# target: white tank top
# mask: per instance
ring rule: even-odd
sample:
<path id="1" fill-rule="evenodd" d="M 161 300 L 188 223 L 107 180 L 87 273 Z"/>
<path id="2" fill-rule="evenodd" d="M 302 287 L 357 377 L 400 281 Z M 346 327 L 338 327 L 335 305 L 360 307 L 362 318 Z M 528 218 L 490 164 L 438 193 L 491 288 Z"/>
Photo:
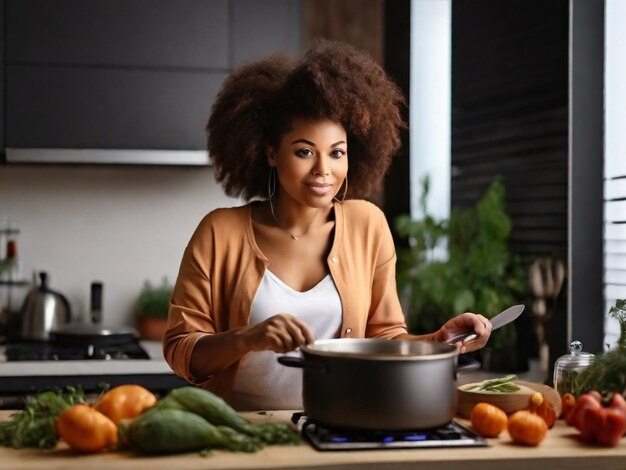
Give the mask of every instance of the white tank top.
<path id="1" fill-rule="evenodd" d="M 332 278 L 329 274 L 310 290 L 303 292 L 297 291 L 287 285 L 267 268 L 252 303 L 248 325 L 255 325 L 281 312 L 289 313 L 305 322 L 310 328 L 316 339 L 327 339 L 339 337 L 342 320 L 342 312 L 341 299 Z M 242 361 L 233 389 L 233 405 L 236 410 L 302 409 L 302 369 L 284 366 L 276 360 L 281 355 L 272 351 L 250 352 Z M 293 350 L 289 355 L 299 356 L 299 352 Z"/>

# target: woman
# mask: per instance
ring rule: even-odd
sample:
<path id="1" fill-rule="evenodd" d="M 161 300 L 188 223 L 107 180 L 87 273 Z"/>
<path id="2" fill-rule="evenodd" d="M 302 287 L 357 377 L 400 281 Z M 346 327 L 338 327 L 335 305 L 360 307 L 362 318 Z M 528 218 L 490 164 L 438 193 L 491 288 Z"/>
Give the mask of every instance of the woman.
<path id="1" fill-rule="evenodd" d="M 213 390 L 238 409 L 301 409 L 301 371 L 279 365 L 275 355 L 293 351 L 304 343 L 327 338 L 377 338 L 445 341 L 460 332 L 472 330 L 478 335 L 473 342 L 457 345 L 464 353 L 484 346 L 492 328 L 484 316 L 466 313 L 450 320 L 434 333 L 418 336 L 408 335 L 395 287 L 395 246 L 386 220 L 379 208 L 361 199 L 377 189 L 400 143 L 399 132 L 404 127 L 399 108 L 405 104 L 401 92 L 370 57 L 345 44 L 319 40 L 298 63 L 278 55 L 243 66 L 229 76 L 217 98 L 208 123 L 208 146 L 217 176 L 227 194 L 253 201 L 241 207 L 214 210 L 201 221 L 185 251 L 172 297 L 163 354 L 175 372 L 192 383 Z"/>

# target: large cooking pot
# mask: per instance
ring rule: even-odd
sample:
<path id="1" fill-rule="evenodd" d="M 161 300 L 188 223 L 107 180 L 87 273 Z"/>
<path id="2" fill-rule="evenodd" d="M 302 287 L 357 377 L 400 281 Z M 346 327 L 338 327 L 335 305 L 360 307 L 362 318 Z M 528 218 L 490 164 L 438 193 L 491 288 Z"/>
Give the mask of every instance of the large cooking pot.
<path id="1" fill-rule="evenodd" d="M 342 338 L 317 341 L 313 344 L 301 346 L 302 357 L 282 356 L 277 359 L 282 365 L 303 368 L 303 399 L 304 411 L 308 418 L 320 424 L 334 427 L 377 430 L 409 430 L 434 428 L 449 423 L 456 413 L 457 403 L 456 379 L 458 371 L 476 368 L 474 363 L 458 368 L 458 352 L 455 346 L 444 343 L 429 341 Z"/>

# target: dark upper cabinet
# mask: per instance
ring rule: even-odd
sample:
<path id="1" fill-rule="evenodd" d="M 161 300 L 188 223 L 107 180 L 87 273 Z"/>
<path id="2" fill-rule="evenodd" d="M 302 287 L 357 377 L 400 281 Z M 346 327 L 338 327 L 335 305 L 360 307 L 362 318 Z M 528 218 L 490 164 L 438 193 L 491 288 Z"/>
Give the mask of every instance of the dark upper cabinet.
<path id="1" fill-rule="evenodd" d="M 56 66 L 7 66 L 7 86 L 11 92 L 6 98 L 8 119 L 6 125 L 7 147 L 18 148 L 146 149 L 203 150 L 206 145 L 204 126 L 213 100 L 225 76 L 225 72 L 193 73 L 176 70 L 154 70 L 64 67 Z"/>
<path id="2" fill-rule="evenodd" d="M 147 67 L 180 67 L 220 69 L 228 69 L 228 40 L 229 6 L 226 0 L 7 0 L 6 18 L 7 58 L 8 62 L 45 63 L 76 65 Z"/>
<path id="3" fill-rule="evenodd" d="M 204 152 L 206 146 L 205 125 L 214 99 L 224 79 L 233 68 L 244 61 L 277 51 L 299 53 L 301 46 L 301 0 L 58 0 L 4 0 L 4 61 L 0 81 L 4 86 L 4 142 L 8 163 L 38 161 L 55 162 L 62 152 L 42 152 L 48 160 L 37 160 L 43 149 L 100 149 L 99 158 L 78 163 L 107 163 L 106 158 L 117 150 L 155 150 Z M 24 159 L 25 148 L 31 153 Z M 112 158 L 111 163 L 119 163 L 119 159 Z M 32 149 L 39 152 L 32 158 Z"/>
<path id="4" fill-rule="evenodd" d="M 298 0 L 235 0 L 232 4 L 232 56 L 233 66 L 237 66 L 243 62 L 262 56 L 270 52 L 281 52 L 295 54 L 299 53 L 303 26 L 302 15 L 302 2 Z"/>

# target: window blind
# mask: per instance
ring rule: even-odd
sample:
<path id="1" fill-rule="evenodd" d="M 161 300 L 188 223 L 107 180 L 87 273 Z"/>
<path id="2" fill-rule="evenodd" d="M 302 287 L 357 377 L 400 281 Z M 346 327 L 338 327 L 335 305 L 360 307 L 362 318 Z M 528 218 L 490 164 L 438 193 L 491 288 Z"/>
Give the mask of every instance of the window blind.
<path id="1" fill-rule="evenodd" d="M 619 0 L 607 0 L 605 18 L 605 145 L 604 182 L 604 270 L 605 326 L 605 344 L 614 345 L 619 335 L 619 326 L 616 320 L 608 316 L 609 309 L 617 299 L 626 299 L 626 141 L 623 137 L 626 133 L 626 114 L 624 106 L 626 99 L 626 64 L 623 59 L 623 52 L 626 47 L 626 31 L 622 28 L 626 18 L 626 2 Z"/>

